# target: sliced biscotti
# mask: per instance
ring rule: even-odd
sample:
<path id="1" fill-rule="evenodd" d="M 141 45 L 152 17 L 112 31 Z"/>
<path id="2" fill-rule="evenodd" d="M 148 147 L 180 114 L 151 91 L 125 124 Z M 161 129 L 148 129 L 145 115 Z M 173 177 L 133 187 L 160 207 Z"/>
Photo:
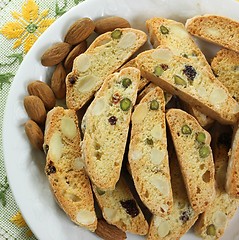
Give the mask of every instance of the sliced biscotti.
<path id="1" fill-rule="evenodd" d="M 184 183 L 175 151 L 173 148 L 172 144 L 169 143 L 169 157 L 171 177 L 173 196 L 173 205 L 172 212 L 166 216 L 162 217 L 154 215 L 151 221 L 148 235 L 147 240 L 158 240 L 162 239 L 167 240 L 176 240 L 181 238 L 191 227 L 198 218 L 198 213 L 195 212 L 191 206 L 188 198 L 186 189 Z"/>
<path id="2" fill-rule="evenodd" d="M 165 103 L 163 91 L 158 87 L 148 93 L 135 108 L 131 119 L 132 125 L 129 149 L 128 158 L 133 179 L 136 189 L 141 199 L 151 212 L 157 215 L 165 216 L 171 211 L 173 203 L 169 168 L 167 146 L 165 112 Z"/>
<path id="3" fill-rule="evenodd" d="M 66 102 L 68 107 L 77 110 L 81 108 L 94 94 L 101 86 L 105 78 L 116 70 L 122 65 L 146 42 L 147 38 L 146 34 L 142 31 L 130 28 L 125 28 L 123 29 L 117 29 L 112 32 L 108 32 L 97 37 L 87 50 L 86 52 L 80 55 L 74 60 L 73 69 L 66 78 Z"/>
<path id="4" fill-rule="evenodd" d="M 188 58 L 195 63 L 205 67 L 211 73 L 211 69 L 204 55 L 201 51 L 188 32 L 182 23 L 173 20 L 162 18 L 153 18 L 146 21 L 146 26 L 148 30 L 150 36 L 150 40 L 154 47 L 163 46 L 168 48 L 172 51 L 174 55 L 182 56 L 183 57 Z M 210 125 L 213 120 L 196 109 L 189 105 L 188 104 L 188 108 L 191 114 L 197 119 L 201 126 L 205 126 Z"/>
<path id="5" fill-rule="evenodd" d="M 138 86 L 140 79 L 140 71 L 136 68 L 129 67 L 123 69 L 118 73 L 110 74 L 105 80 L 101 88 L 97 93 L 95 98 L 89 107 L 85 115 L 85 129 L 83 145 L 83 153 L 86 169 L 93 183 L 102 190 L 113 190 L 119 178 L 128 132 L 132 108 L 135 103 L 137 95 Z"/>
<path id="6" fill-rule="evenodd" d="M 203 212 L 209 205 L 213 200 L 215 196 L 214 166 L 212 152 L 210 146 L 211 137 L 209 133 L 202 128 L 193 116 L 179 109 L 170 109 L 166 114 L 167 122 L 170 130 L 180 166 L 186 187 L 188 195 L 192 208 L 197 212 Z"/>
<path id="7" fill-rule="evenodd" d="M 227 89 L 223 86 L 221 82 L 217 80 L 211 72 L 206 71 L 206 69 L 200 66 L 189 59 L 174 55 L 168 48 L 160 47 L 160 48 L 149 50 L 137 55 L 136 62 L 141 71 L 142 76 L 143 76 L 150 80 L 167 92 L 176 95 L 186 102 L 210 117 L 219 121 L 225 124 L 232 124 L 237 121 L 239 113 L 239 105 L 230 95 Z"/>
<path id="8" fill-rule="evenodd" d="M 226 180 L 226 190 L 228 194 L 232 197 L 239 198 L 239 123 L 237 123 L 234 127 L 233 134 L 233 138 L 232 143 L 231 150 L 229 154 L 229 159 L 227 171 Z"/>
<path id="9" fill-rule="evenodd" d="M 139 84 L 138 91 L 141 91 L 150 81 L 145 78 L 141 76 Z M 127 67 L 134 67 L 138 68 L 137 67 L 135 60 L 136 59 L 131 59 L 131 60 L 124 64 L 120 69 L 120 70 Z"/>
<path id="10" fill-rule="evenodd" d="M 221 49 L 216 55 L 213 59 L 211 63 L 211 66 L 218 80 L 224 84 L 227 88 L 232 97 L 238 102 L 239 102 L 239 80 L 238 82 L 239 76 L 239 53 L 236 52 L 231 50 L 225 49 Z"/>
<path id="11" fill-rule="evenodd" d="M 186 25 L 185 25 L 187 30 L 192 34 L 196 36 L 217 44 L 229 49 L 239 52 L 239 22 L 238 22 L 226 17 L 215 15 L 205 15 L 201 16 L 196 16 L 192 18 L 187 20 Z"/>
<path id="12" fill-rule="evenodd" d="M 205 67 L 210 71 L 210 67 L 205 57 L 190 35 L 187 31 L 182 23 L 172 20 L 168 19 L 155 17 L 150 19 L 146 21 L 146 26 L 149 33 L 150 40 L 153 46 L 156 48 L 159 46 L 164 46 L 168 48 L 172 51 L 174 55 L 176 55 L 191 59 L 193 61 Z"/>
<path id="13" fill-rule="evenodd" d="M 146 235 L 148 231 L 148 224 L 144 217 L 142 212 L 134 198 L 125 180 L 121 177 L 117 183 L 114 190 L 110 191 L 103 191 L 98 188 L 93 184 L 93 190 L 102 212 L 104 218 L 108 223 L 116 226 L 122 230 L 141 235 Z"/>
<path id="14" fill-rule="evenodd" d="M 215 167 L 216 191 L 216 198 L 212 203 L 199 218 L 195 225 L 194 229 L 196 233 L 200 235 L 204 239 L 210 240 L 213 239 L 219 239 L 223 234 L 228 222 L 232 217 L 236 211 L 239 204 L 239 201 L 231 197 L 225 192 L 226 171 L 228 163 L 228 152 L 231 146 L 231 136 L 232 132 L 230 127 L 226 126 L 222 126 L 217 124 L 217 125 L 213 130 L 212 139 L 213 137 L 212 145 Z"/>
<path id="15" fill-rule="evenodd" d="M 61 107 L 56 107 L 47 114 L 46 126 L 44 138 L 44 149 L 47 155 L 46 160 L 45 172 L 48 178 L 50 185 L 57 200 L 62 209 L 67 213 L 73 222 L 79 225 L 87 228 L 92 231 L 95 231 L 97 224 L 97 219 L 95 213 L 93 196 L 89 179 L 84 169 L 84 165 L 82 161 L 82 155 L 80 145 L 81 141 L 79 132 L 77 115 L 74 110 L 66 110 Z"/>

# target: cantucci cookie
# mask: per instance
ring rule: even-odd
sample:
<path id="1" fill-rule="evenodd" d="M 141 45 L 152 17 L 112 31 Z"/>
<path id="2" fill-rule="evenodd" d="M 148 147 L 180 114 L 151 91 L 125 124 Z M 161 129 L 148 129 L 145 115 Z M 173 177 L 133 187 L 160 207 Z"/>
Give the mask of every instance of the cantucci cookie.
<path id="1" fill-rule="evenodd" d="M 151 83 L 148 84 L 140 93 L 137 98 L 137 101 L 135 102 L 139 103 L 146 94 L 153 90 L 158 86 L 156 85 L 155 84 L 151 82 Z M 165 104 L 165 105 L 171 100 L 172 96 L 171 94 L 164 92 Z"/>
<path id="2" fill-rule="evenodd" d="M 93 183 L 102 190 L 113 190 L 119 178 L 127 138 L 132 108 L 135 103 L 137 95 L 138 86 L 140 79 L 140 71 L 136 68 L 129 67 L 123 69 L 118 73 L 110 74 L 105 80 L 101 88 L 97 93 L 95 98 L 89 107 L 85 116 L 85 129 L 83 145 L 83 153 L 86 169 Z"/>
<path id="3" fill-rule="evenodd" d="M 231 149 L 229 155 L 229 159 L 227 171 L 226 180 L 226 190 L 228 194 L 232 197 L 239 198 L 239 170 L 238 172 L 239 166 L 239 123 L 237 123 L 234 127 L 233 135 L 233 139 Z"/>
<path id="4" fill-rule="evenodd" d="M 196 36 L 217 44 L 232 50 L 239 52 L 239 22 L 238 22 L 226 17 L 214 15 L 206 15 L 202 16 L 196 16 L 192 18 L 187 20 L 186 25 L 185 25 L 187 30 L 192 34 Z"/>
<path id="5" fill-rule="evenodd" d="M 210 117 L 219 121 L 225 124 L 232 124 L 237 121 L 239 114 L 239 105 L 230 95 L 228 91 L 221 82 L 216 79 L 213 74 L 209 72 L 204 68 L 195 63 L 189 59 L 179 56 L 173 55 L 172 51 L 167 48 L 162 47 L 155 49 L 149 50 L 137 55 L 136 62 L 140 69 L 142 75 L 153 82 L 167 92 L 176 95 L 186 102 Z"/>
<path id="6" fill-rule="evenodd" d="M 140 80 L 139 84 L 138 91 L 141 91 L 150 81 L 143 77 L 141 77 Z M 120 68 L 120 70 L 127 67 L 136 67 L 137 69 L 137 66 L 135 62 L 135 59 L 133 59 L 129 61 Z"/>
<path id="7" fill-rule="evenodd" d="M 155 17 L 150 19 L 146 21 L 146 26 L 149 33 L 150 40 L 153 46 L 156 48 L 159 46 L 164 46 L 168 48 L 172 51 L 174 55 L 180 56 L 191 59 L 193 61 L 208 68 L 209 72 L 210 67 L 205 57 L 190 35 L 187 31 L 182 23 L 172 20 L 163 18 L 159 18 Z"/>
<path id="8" fill-rule="evenodd" d="M 135 108 L 131 120 L 132 124 L 130 144 L 129 148 L 128 159 L 135 187 L 141 199 L 151 212 L 157 215 L 165 216 L 171 211 L 173 202 L 170 178 L 167 147 L 165 115 L 165 103 L 163 91 L 158 86 L 156 88 L 148 93 Z"/>
<path id="9" fill-rule="evenodd" d="M 68 107 L 77 110 L 81 108 L 95 93 L 101 86 L 105 78 L 116 70 L 146 42 L 147 38 L 146 34 L 142 31 L 130 28 L 125 28 L 123 29 L 117 29 L 112 32 L 108 32 L 99 36 L 95 40 L 86 51 L 86 52 L 80 55 L 74 60 L 73 69 L 66 78 L 66 102 Z"/>
<path id="10" fill-rule="evenodd" d="M 198 218 L 198 214 L 193 210 L 188 199 L 187 194 L 180 169 L 173 146 L 169 143 L 169 157 L 171 177 L 172 186 L 173 194 L 173 205 L 172 212 L 164 217 L 154 215 L 151 221 L 148 235 L 147 240 L 158 240 L 162 239 L 167 240 L 175 240 L 179 239 L 188 231 Z"/>
<path id="11" fill-rule="evenodd" d="M 97 224 L 97 220 L 94 208 L 94 202 L 90 182 L 84 168 L 82 160 L 80 144 L 81 140 L 78 125 L 78 121 L 77 116 L 74 110 L 66 110 L 60 107 L 56 107 L 47 114 L 46 126 L 44 138 L 44 149 L 47 155 L 46 158 L 46 162 L 45 171 L 54 194 L 60 206 L 69 216 L 74 223 L 87 228 L 92 231 L 95 231 Z"/>
<path id="12" fill-rule="evenodd" d="M 213 59 L 211 63 L 211 66 L 213 70 L 216 75 L 218 80 L 222 82 L 227 88 L 232 97 L 238 102 L 239 102 L 239 80 L 238 82 L 239 76 L 239 53 L 226 49 L 221 49 L 216 55 Z"/>
<path id="13" fill-rule="evenodd" d="M 146 26 L 148 30 L 151 42 L 155 48 L 159 46 L 164 46 L 168 48 L 172 51 L 174 55 L 182 56 L 191 60 L 195 63 L 205 67 L 211 73 L 211 69 L 205 57 L 199 48 L 185 28 L 183 24 L 179 22 L 173 20 L 162 18 L 156 18 L 156 17 L 146 21 Z M 213 120 L 196 109 L 195 109 L 189 105 L 188 108 L 193 116 L 197 119 L 201 126 L 205 126 L 210 125 Z"/>
<path id="14" fill-rule="evenodd" d="M 148 224 L 144 217 L 142 212 L 134 198 L 128 186 L 122 176 L 117 183 L 114 190 L 110 191 L 103 191 L 98 188 L 93 184 L 93 190 L 102 212 L 104 219 L 110 224 L 117 226 L 121 230 L 141 235 L 146 235 L 148 231 Z"/>
<path id="15" fill-rule="evenodd" d="M 209 133 L 202 128 L 193 116 L 179 109 L 170 109 L 166 114 L 167 121 L 172 137 L 180 166 L 186 187 L 188 195 L 192 208 L 197 212 L 203 212 L 210 204 L 213 200 L 215 196 L 214 166 L 212 152 L 210 146 L 211 137 Z"/>
<path id="16" fill-rule="evenodd" d="M 228 152 L 231 146 L 231 136 L 232 132 L 230 127 L 226 126 L 217 125 L 214 129 L 212 137 L 213 139 L 212 147 L 213 151 L 215 167 L 216 191 L 216 198 L 208 208 L 200 216 L 198 220 L 195 225 L 195 232 L 201 236 L 202 238 L 207 240 L 218 239 L 222 236 L 227 225 L 229 220 L 231 219 L 236 211 L 239 204 L 239 201 L 231 197 L 225 192 L 226 171 L 228 163 Z"/>

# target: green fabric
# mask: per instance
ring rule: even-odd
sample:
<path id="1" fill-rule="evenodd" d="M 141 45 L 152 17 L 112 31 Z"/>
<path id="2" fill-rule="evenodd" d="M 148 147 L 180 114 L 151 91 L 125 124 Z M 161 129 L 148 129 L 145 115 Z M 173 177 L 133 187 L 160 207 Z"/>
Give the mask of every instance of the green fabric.
<path id="1" fill-rule="evenodd" d="M 26 53 L 24 51 L 24 43 L 15 49 L 13 49 L 14 42 L 16 42 L 17 38 L 12 39 L 8 39 L 4 33 L 0 31 L 0 240 L 4 239 L 15 239 L 19 240 L 26 239 L 37 239 L 33 236 L 29 238 L 26 234 L 29 229 L 28 227 L 18 227 L 9 221 L 19 210 L 13 197 L 7 181 L 6 173 L 4 167 L 4 163 L 2 145 L 2 129 L 4 110 L 9 90 L 15 74 Z M 37 0 L 0 0 L 0 29 L 3 29 L 6 24 L 10 22 L 14 22 L 18 21 L 11 15 L 13 11 L 21 14 L 23 5 L 32 1 L 39 7 L 39 13 L 42 13 L 45 9 L 50 11 L 42 19 L 53 19 L 57 18 L 74 6 L 83 0 L 43 0 L 45 1 Z M 34 26 L 30 29 L 28 28 L 29 31 L 35 31 Z"/>

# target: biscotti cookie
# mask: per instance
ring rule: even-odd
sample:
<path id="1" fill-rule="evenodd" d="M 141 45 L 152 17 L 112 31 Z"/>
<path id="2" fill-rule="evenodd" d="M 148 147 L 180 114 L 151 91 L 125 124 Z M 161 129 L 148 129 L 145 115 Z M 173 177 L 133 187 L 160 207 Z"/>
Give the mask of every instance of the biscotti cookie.
<path id="1" fill-rule="evenodd" d="M 238 172 L 239 166 L 239 123 L 237 123 L 234 127 L 233 135 L 233 139 L 231 149 L 229 156 L 229 160 L 228 165 L 226 179 L 226 190 L 228 194 L 232 197 L 239 198 L 239 170 Z"/>
<path id="2" fill-rule="evenodd" d="M 205 57 L 199 48 L 185 28 L 183 24 L 179 22 L 173 20 L 162 18 L 153 18 L 146 21 L 146 26 L 149 33 L 151 43 L 152 43 L 155 48 L 159 46 L 163 46 L 168 48 L 172 51 L 174 55 L 182 56 L 183 57 L 188 58 L 195 63 L 205 67 L 211 73 L 211 69 Z M 213 120 L 196 109 L 190 106 L 188 106 L 192 115 L 197 119 L 201 126 L 210 125 Z"/>
<path id="3" fill-rule="evenodd" d="M 97 93 L 95 98 L 89 107 L 85 115 L 85 129 L 83 145 L 83 153 L 86 169 L 93 183 L 102 190 L 112 190 L 119 179 L 123 157 L 125 149 L 132 107 L 134 106 L 137 96 L 138 86 L 140 79 L 140 71 L 136 68 L 129 67 L 123 69 L 118 73 L 110 74 L 105 80 L 101 88 Z"/>
<path id="4" fill-rule="evenodd" d="M 197 212 L 202 212 L 208 207 L 215 197 L 215 193 L 214 166 L 212 152 L 210 146 L 211 137 L 209 133 L 202 128 L 193 116 L 179 109 L 171 109 L 166 113 L 166 117 L 175 148 L 182 173 L 190 202 L 193 209 Z"/>
<path id="5" fill-rule="evenodd" d="M 169 158 L 171 178 L 173 195 L 173 205 L 172 212 L 166 216 L 162 217 L 154 215 L 151 222 L 148 235 L 147 240 L 158 240 L 162 239 L 167 240 L 178 240 L 188 231 L 198 218 L 198 214 L 193 210 L 188 199 L 187 194 L 182 176 L 177 158 L 176 159 L 176 154 L 171 143 L 169 143 Z"/>
<path id="6" fill-rule="evenodd" d="M 227 226 L 228 222 L 233 216 L 236 211 L 239 204 L 239 201 L 231 197 L 225 192 L 226 171 L 228 163 L 228 152 L 231 146 L 231 138 L 232 132 L 230 127 L 217 124 L 213 131 L 212 138 L 213 138 L 212 145 L 215 167 L 216 191 L 216 197 L 212 203 L 199 218 L 195 225 L 194 231 L 203 238 L 207 240 L 218 239 L 223 235 L 224 231 Z"/>
<path id="7" fill-rule="evenodd" d="M 77 116 L 74 110 L 66 110 L 61 107 L 57 107 L 48 112 L 44 138 L 44 149 L 47 155 L 46 160 L 45 172 L 48 178 L 49 182 L 57 201 L 61 207 L 69 216 L 74 223 L 87 228 L 92 231 L 95 231 L 97 224 L 97 219 L 95 213 L 93 196 L 89 179 L 84 169 L 84 165 L 82 161 L 80 144 L 81 140 L 78 125 L 78 121 Z"/>
<path id="8" fill-rule="evenodd" d="M 192 18 L 187 20 L 186 25 L 185 25 L 187 30 L 192 34 L 203 39 L 217 44 L 229 49 L 239 52 L 239 22 L 238 22 L 226 17 L 214 15 L 206 15 L 202 16 L 196 16 Z"/>
<path id="9" fill-rule="evenodd" d="M 151 212 L 157 215 L 164 216 L 171 212 L 173 202 L 170 178 L 167 147 L 165 115 L 165 103 L 163 91 L 158 87 L 148 93 L 135 108 L 131 120 L 132 124 L 128 158 L 135 187 L 141 199 Z"/>
<path id="10" fill-rule="evenodd" d="M 104 219 L 110 224 L 117 226 L 121 230 L 141 235 L 146 235 L 148 232 L 148 224 L 144 217 L 142 212 L 134 198 L 128 186 L 122 176 L 117 183 L 114 190 L 110 191 L 103 191 L 98 188 L 93 184 L 93 190 L 102 212 Z"/>
<path id="11" fill-rule="evenodd" d="M 227 89 L 223 86 L 221 82 L 216 79 L 213 74 L 209 72 L 204 68 L 186 58 L 174 55 L 171 50 L 163 47 L 146 51 L 138 55 L 136 59 L 136 62 L 140 69 L 142 75 L 153 82 L 167 92 L 174 94 L 181 98 L 184 101 L 193 106 L 204 114 L 225 124 L 232 124 L 237 121 L 239 114 L 239 105 L 230 95 Z"/>
<path id="12" fill-rule="evenodd" d="M 137 98 L 137 101 L 135 102 L 139 103 L 145 95 L 157 87 L 157 85 L 155 85 L 155 84 L 151 82 L 152 83 L 150 83 L 146 86 L 145 87 L 140 93 Z M 170 93 L 164 92 L 165 104 L 165 105 L 171 100 L 172 96 Z"/>
<path id="13" fill-rule="evenodd" d="M 153 46 L 156 48 L 159 46 L 163 46 L 168 48 L 172 51 L 174 55 L 180 56 L 188 58 L 197 63 L 204 66 L 210 71 L 210 67 L 205 57 L 190 35 L 187 31 L 182 23 L 173 20 L 162 18 L 155 18 L 150 19 L 146 21 L 146 26 L 149 33 L 150 40 Z"/>
<path id="14" fill-rule="evenodd" d="M 105 78 L 116 70 L 128 60 L 133 54 L 135 52 L 146 42 L 147 38 L 146 34 L 142 31 L 130 28 L 126 28 L 122 29 L 117 29 L 112 32 L 108 32 L 99 36 L 95 40 L 86 51 L 86 52 L 80 55 L 74 60 L 73 69 L 66 78 L 66 102 L 68 107 L 77 110 L 81 108 L 95 93 L 101 86 Z"/>
<path id="15" fill-rule="evenodd" d="M 150 81 L 143 77 L 141 77 L 140 80 L 139 84 L 138 91 L 141 91 Z M 124 64 L 119 70 L 120 70 L 127 67 L 136 67 L 137 69 L 137 66 L 135 62 L 135 59 L 131 59 L 131 60 Z"/>
<path id="16" fill-rule="evenodd" d="M 239 102 L 239 80 L 238 82 L 239 76 L 239 53 L 226 49 L 221 49 L 216 55 L 213 59 L 211 63 L 211 66 L 218 80 L 224 84 L 227 88 L 232 97 L 238 102 Z"/>

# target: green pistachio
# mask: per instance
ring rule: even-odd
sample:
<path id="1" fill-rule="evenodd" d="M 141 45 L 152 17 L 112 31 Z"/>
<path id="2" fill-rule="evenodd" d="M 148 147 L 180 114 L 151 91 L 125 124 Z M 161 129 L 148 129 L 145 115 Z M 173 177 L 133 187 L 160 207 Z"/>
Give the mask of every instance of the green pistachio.
<path id="1" fill-rule="evenodd" d="M 131 79 L 127 78 L 123 78 L 122 83 L 123 87 L 128 88 L 132 83 Z"/>
<path id="2" fill-rule="evenodd" d="M 149 138 L 146 138 L 146 143 L 149 145 L 153 145 L 153 140 Z"/>
<path id="3" fill-rule="evenodd" d="M 178 85 L 181 85 L 186 86 L 187 84 L 187 83 L 184 79 L 177 75 L 172 76 L 174 77 L 174 83 Z"/>
<path id="4" fill-rule="evenodd" d="M 152 100 L 150 103 L 150 109 L 153 110 L 158 110 L 159 108 L 159 104 L 157 100 Z"/>
<path id="5" fill-rule="evenodd" d="M 199 132 L 196 137 L 196 140 L 200 143 L 205 143 L 206 137 L 206 136 L 203 132 Z"/>
<path id="6" fill-rule="evenodd" d="M 105 191 L 102 190 L 97 187 L 96 189 L 97 193 L 101 196 L 101 195 L 105 194 Z"/>
<path id="7" fill-rule="evenodd" d="M 188 58 L 188 55 L 184 53 L 182 56 L 185 58 Z"/>
<path id="8" fill-rule="evenodd" d="M 187 135 L 192 133 L 192 132 L 191 128 L 187 125 L 183 125 L 181 129 L 181 131 L 183 134 L 187 134 Z"/>
<path id="9" fill-rule="evenodd" d="M 120 102 L 120 108 L 124 111 L 128 111 L 130 109 L 131 105 L 131 100 L 127 98 L 123 98 Z"/>
<path id="10" fill-rule="evenodd" d="M 164 34 L 168 34 L 169 32 L 168 28 L 167 28 L 163 25 L 161 25 L 160 28 L 161 33 Z"/>
<path id="11" fill-rule="evenodd" d="M 154 70 L 154 74 L 158 77 L 162 75 L 164 71 L 162 67 L 163 66 L 158 65 L 160 66 L 156 66 Z"/>
<path id="12" fill-rule="evenodd" d="M 201 158 L 205 158 L 209 156 L 210 152 L 210 151 L 209 147 L 204 145 L 205 146 L 202 146 L 199 150 L 199 155 Z"/>
<path id="13" fill-rule="evenodd" d="M 122 31 L 118 29 L 116 29 L 111 33 L 111 37 L 114 39 L 120 39 L 121 35 L 122 35 Z"/>
<path id="14" fill-rule="evenodd" d="M 207 235 L 214 236 L 216 235 L 216 229 L 214 225 L 212 224 L 208 226 L 207 227 L 207 232 L 206 230 Z"/>

